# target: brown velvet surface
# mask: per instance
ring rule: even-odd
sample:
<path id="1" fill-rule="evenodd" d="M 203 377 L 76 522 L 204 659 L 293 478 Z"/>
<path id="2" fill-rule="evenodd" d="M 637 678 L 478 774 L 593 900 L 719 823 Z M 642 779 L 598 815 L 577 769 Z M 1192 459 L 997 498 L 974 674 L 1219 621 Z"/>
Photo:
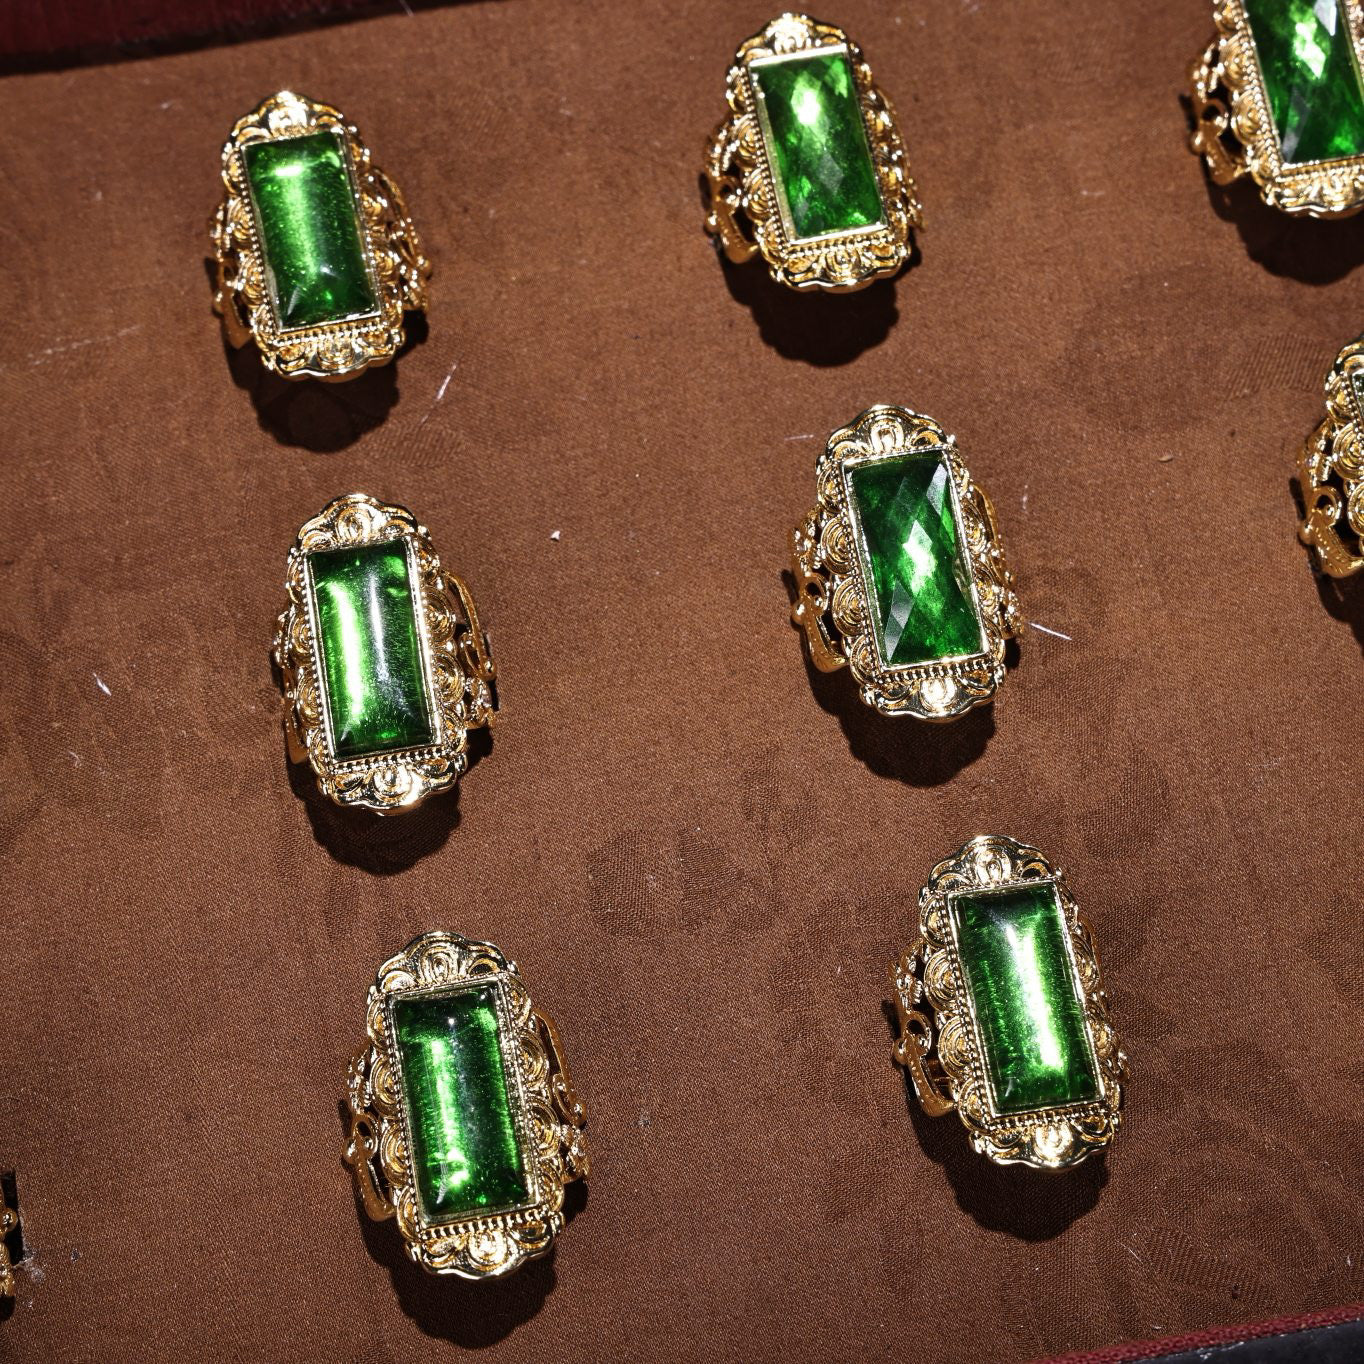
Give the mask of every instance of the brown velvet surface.
<path id="1" fill-rule="evenodd" d="M 771 16 L 760 5 L 515 2 L 403 15 L 260 43 L 3 82 L 4 758 L 3 1159 L 18 1168 L 31 1254 L 0 1354 L 26 1360 L 510 1359 L 1019 1358 L 1361 1298 L 1359 766 L 1364 593 L 1320 590 L 1294 534 L 1293 448 L 1320 415 L 1322 374 L 1359 325 L 1364 221 L 1288 223 L 1246 193 L 1214 194 L 1184 143 L 1183 72 L 1211 29 L 1206 3 L 841 5 L 898 111 L 927 210 L 919 264 L 856 297 L 803 299 L 772 288 L 760 266 L 723 268 L 702 234 L 698 170 L 733 48 Z M 429 1279 L 405 1261 L 393 1228 L 363 1222 L 340 1161 L 342 1081 L 375 967 L 416 933 L 440 925 L 500 943 L 558 1024 L 590 1113 L 596 1169 L 553 1258 L 493 1287 Z M 887 965 L 911 937 L 917 889 L 937 860 L 985 830 L 1034 841 L 1065 867 L 1102 948 L 1113 1015 L 1133 1060 L 1126 1126 L 1110 1160 L 1055 1179 L 995 1168 L 971 1154 L 957 1118 L 922 1120 L 890 1058 Z M 343 816 L 287 767 L 267 649 L 294 530 L 334 495 L 357 488 L 413 507 L 480 601 L 502 676 L 503 722 L 457 795 L 391 822 Z M 941 728 L 883 721 L 857 703 L 848 677 L 812 675 L 787 616 L 787 533 L 813 499 L 813 461 L 827 434 L 875 401 L 905 402 L 944 421 L 997 506 L 1031 628 L 994 709 Z M 406 192 L 435 264 L 429 326 L 396 365 L 345 387 L 285 386 L 222 345 L 204 263 L 223 140 L 236 117 L 281 86 L 340 104 Z"/>
<path id="2" fill-rule="evenodd" d="M 0 8 L 0 72 L 65 67 L 74 63 L 157 55 L 162 52 L 316 27 L 321 22 L 352 16 L 402 13 L 439 4 L 442 0 L 121 0 L 11 0 Z"/>

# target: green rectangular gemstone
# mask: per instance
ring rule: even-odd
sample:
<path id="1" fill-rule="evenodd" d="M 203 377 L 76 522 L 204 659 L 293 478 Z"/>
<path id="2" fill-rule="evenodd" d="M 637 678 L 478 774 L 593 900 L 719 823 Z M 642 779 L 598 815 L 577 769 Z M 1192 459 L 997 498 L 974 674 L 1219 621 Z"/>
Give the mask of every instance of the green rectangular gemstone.
<path id="1" fill-rule="evenodd" d="M 323 130 L 297 137 L 249 143 L 241 151 L 261 241 L 265 277 L 278 325 L 285 330 L 317 326 L 376 313 L 377 305 L 362 241 L 360 218 L 341 134 Z"/>
<path id="2" fill-rule="evenodd" d="M 1008 1114 L 1092 1101 L 1100 1094 L 1078 978 L 1068 946 L 1068 930 L 1054 886 L 1049 882 L 957 894 L 949 903 L 952 928 L 983 1051 L 983 1058 L 997 1112 Z"/>
<path id="3" fill-rule="evenodd" d="M 499 1013 L 499 985 L 487 981 L 435 992 L 395 996 L 390 1007 L 392 1034 L 397 1050 L 418 1203 L 424 1220 L 432 1224 L 524 1206 L 530 1196 L 525 1161 L 519 1137 Z"/>
<path id="4" fill-rule="evenodd" d="M 1285 164 L 1298 164 L 1352 157 L 1364 153 L 1364 94 L 1346 10 L 1341 0 L 1243 0 Z"/>
<path id="5" fill-rule="evenodd" d="M 333 755 L 344 759 L 428 746 L 435 742 L 435 726 L 423 668 L 422 647 L 406 542 L 398 540 L 312 552 L 306 561 L 321 663 L 321 683 Z"/>
<path id="6" fill-rule="evenodd" d="M 795 237 L 805 240 L 882 223 L 884 210 L 853 72 L 846 50 L 836 50 L 755 62 L 749 67 L 762 115 L 760 119 L 767 155 Z"/>
<path id="7" fill-rule="evenodd" d="M 868 460 L 849 460 L 844 466 L 850 511 L 870 600 L 878 655 L 883 666 L 894 667 L 980 654 L 985 648 L 949 470 L 941 447 Z"/>

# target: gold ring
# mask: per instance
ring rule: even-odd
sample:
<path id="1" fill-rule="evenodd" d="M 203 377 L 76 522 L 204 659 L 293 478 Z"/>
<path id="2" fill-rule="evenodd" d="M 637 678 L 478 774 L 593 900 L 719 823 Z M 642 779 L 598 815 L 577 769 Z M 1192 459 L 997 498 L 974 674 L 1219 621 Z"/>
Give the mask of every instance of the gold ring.
<path id="1" fill-rule="evenodd" d="M 1020 623 L 1019 608 L 989 498 L 971 477 L 951 438 L 935 420 L 897 406 L 877 405 L 831 435 L 815 469 L 819 503 L 793 531 L 794 622 L 804 630 L 812 662 L 821 672 L 850 667 L 864 702 L 886 715 L 944 721 L 991 701 L 1005 674 L 1005 647 Z"/>
<path id="2" fill-rule="evenodd" d="M 705 225 L 731 262 L 744 263 L 760 252 L 775 280 L 798 289 L 853 290 L 898 271 L 911 255 L 911 230 L 921 225 L 921 209 L 890 103 L 877 87 L 857 45 L 841 29 L 788 12 L 739 47 L 727 77 L 726 96 L 729 112 L 706 145 L 706 169 L 711 205 Z"/>
<path id="3" fill-rule="evenodd" d="M 1326 5 L 1283 4 L 1280 0 L 1215 0 L 1216 37 L 1190 68 L 1191 100 L 1195 124 L 1190 147 L 1205 160 L 1213 182 L 1223 186 L 1249 173 L 1266 204 L 1290 214 L 1326 217 L 1345 217 L 1364 208 L 1364 85 L 1359 74 L 1364 57 L 1364 7 L 1359 0 L 1332 0 Z"/>
<path id="4" fill-rule="evenodd" d="M 564 1186 L 588 1173 L 584 1107 L 572 1088 L 554 1027 L 533 1005 L 514 965 L 496 947 L 447 932 L 428 932 L 383 964 L 367 997 L 368 1048 L 351 1065 L 348 1082 L 351 1133 L 345 1156 L 366 1214 L 377 1220 L 395 1218 L 410 1258 L 432 1273 L 479 1279 L 501 1276 L 548 1252 L 564 1224 Z"/>
<path id="5" fill-rule="evenodd" d="M 339 804 L 389 814 L 413 808 L 429 796 L 453 787 L 467 766 L 468 731 L 490 724 L 495 712 L 495 669 L 471 593 L 458 577 L 443 571 L 426 528 L 407 509 L 356 493 L 336 499 L 301 527 L 286 564 L 287 606 L 279 618 L 274 649 L 286 702 L 285 728 L 292 760 L 309 762 L 324 794 Z"/>
<path id="6" fill-rule="evenodd" d="M 1060 1170 L 1107 1148 L 1118 1131 L 1127 1063 L 1111 1025 L 1092 936 L 1059 870 L 1039 851 L 1004 836 L 977 836 L 934 869 L 919 898 L 918 938 L 891 968 L 900 1028 L 894 1056 L 908 1070 L 918 1102 L 932 1118 L 957 1109 L 975 1150 L 995 1162 Z"/>
<path id="7" fill-rule="evenodd" d="M 17 1187 L 14 1171 L 0 1172 L 0 1299 L 13 1298 L 16 1292 L 16 1284 L 13 1265 L 23 1254 L 21 1223 L 18 1210 Z"/>
<path id="8" fill-rule="evenodd" d="M 221 153 L 225 197 L 209 226 L 218 269 L 214 306 L 234 347 L 254 337 L 265 366 L 286 378 L 346 379 L 391 360 L 404 341 L 404 312 L 425 309 L 429 265 L 399 189 L 372 161 L 369 150 L 339 110 L 285 91 L 272 96 L 236 124 Z"/>
<path id="9" fill-rule="evenodd" d="M 1305 442 L 1298 457 L 1297 477 L 1306 517 L 1298 533 L 1302 543 L 1315 550 L 1320 569 L 1331 577 L 1346 577 L 1364 568 L 1364 411 L 1364 336 L 1347 344 L 1337 356 L 1325 381 L 1325 416 Z"/>

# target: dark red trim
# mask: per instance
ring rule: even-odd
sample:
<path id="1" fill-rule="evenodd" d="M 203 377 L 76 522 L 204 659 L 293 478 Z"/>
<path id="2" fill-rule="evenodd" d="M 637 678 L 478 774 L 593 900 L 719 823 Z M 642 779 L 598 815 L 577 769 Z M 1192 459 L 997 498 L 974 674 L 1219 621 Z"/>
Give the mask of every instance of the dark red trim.
<path id="1" fill-rule="evenodd" d="M 1208 1329 L 1154 1340 L 1115 1345 L 1088 1351 L 1077 1351 L 1043 1361 L 1037 1364 L 1123 1364 L 1170 1355 L 1179 1352 L 1230 1344 L 1364 1319 L 1364 1302 L 1296 1316 L 1289 1316 L 1251 1324 Z"/>

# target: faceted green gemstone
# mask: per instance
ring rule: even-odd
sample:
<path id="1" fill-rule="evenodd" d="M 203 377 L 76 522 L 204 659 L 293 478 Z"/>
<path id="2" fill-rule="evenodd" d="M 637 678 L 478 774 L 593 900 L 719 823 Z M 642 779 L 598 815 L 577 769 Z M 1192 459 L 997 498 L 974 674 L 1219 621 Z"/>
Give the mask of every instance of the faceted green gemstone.
<path id="1" fill-rule="evenodd" d="M 931 450 L 849 465 L 850 506 L 861 548 L 864 576 L 869 586 L 877 649 L 883 666 L 890 667 L 983 653 L 984 648 L 952 492 L 950 473 L 940 450 Z"/>
<path id="2" fill-rule="evenodd" d="M 298 137 L 247 144 L 242 153 L 262 242 L 265 275 L 278 323 L 282 329 L 310 327 L 376 312 L 377 305 L 366 264 L 355 197 L 340 134 L 317 132 Z"/>
<path id="3" fill-rule="evenodd" d="M 1244 0 L 1272 113 L 1285 162 L 1295 164 L 1349 157 L 1364 153 L 1364 95 L 1344 7 L 1335 0 Z"/>
<path id="4" fill-rule="evenodd" d="M 984 1062 L 999 1113 L 1015 1113 L 1094 1100 L 1099 1091 L 1077 977 L 1067 946 L 1067 929 L 1054 887 L 1050 883 L 960 894 L 950 901 L 953 929 L 984 1052 Z"/>
<path id="5" fill-rule="evenodd" d="M 374 544 L 313 552 L 307 560 L 321 655 L 323 692 L 335 757 L 346 758 L 427 746 L 436 741 L 422 664 L 421 645 L 404 541 L 392 540 Z"/>
<path id="6" fill-rule="evenodd" d="M 527 1203 L 529 1194 L 500 1032 L 497 984 L 484 983 L 431 994 L 399 995 L 390 1006 L 412 1146 L 411 1157 L 420 1209 L 426 1222 L 441 1222 L 477 1214 L 504 1211 Z"/>
<path id="7" fill-rule="evenodd" d="M 882 223 L 883 207 L 851 65 L 846 54 L 839 52 L 756 63 L 749 69 L 766 114 L 763 138 L 797 238 L 806 239 Z"/>

